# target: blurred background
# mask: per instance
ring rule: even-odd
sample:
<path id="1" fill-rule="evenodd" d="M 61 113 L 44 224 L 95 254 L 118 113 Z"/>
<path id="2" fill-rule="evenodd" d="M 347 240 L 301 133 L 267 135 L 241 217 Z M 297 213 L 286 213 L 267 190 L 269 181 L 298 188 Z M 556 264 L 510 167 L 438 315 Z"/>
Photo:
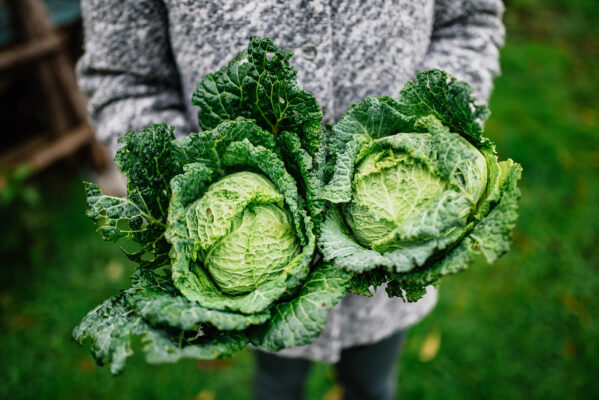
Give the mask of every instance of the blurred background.
<path id="1" fill-rule="evenodd" d="M 599 2 L 595 0 L 506 0 L 507 43 L 501 54 L 502 76 L 497 79 L 490 103 L 492 115 L 486 126 L 487 136 L 495 141 L 500 158 L 511 157 L 524 166 L 520 215 L 511 252 L 490 267 L 480 260 L 470 270 L 444 280 L 436 310 L 410 331 L 397 376 L 402 399 L 584 399 L 599 398 L 599 142 Z M 97 144 L 81 110 L 72 68 L 81 51 L 80 5 L 74 0 L 46 0 L 50 16 L 27 0 L 0 1 L 0 117 L 2 133 L 0 156 L 0 398 L 21 399 L 148 399 L 171 398 L 195 400 L 249 399 L 253 365 L 252 353 L 247 350 L 228 360 L 208 362 L 185 361 L 174 365 L 148 366 L 140 355 L 131 358 L 123 375 L 113 378 L 106 368 L 97 367 L 87 349 L 70 341 L 71 330 L 89 310 L 125 286 L 134 267 L 114 245 L 103 242 L 86 216 L 82 179 L 90 179 L 107 167 L 105 151 Z M 341 391 L 330 366 L 316 363 L 308 380 L 308 399 L 339 400 Z"/>

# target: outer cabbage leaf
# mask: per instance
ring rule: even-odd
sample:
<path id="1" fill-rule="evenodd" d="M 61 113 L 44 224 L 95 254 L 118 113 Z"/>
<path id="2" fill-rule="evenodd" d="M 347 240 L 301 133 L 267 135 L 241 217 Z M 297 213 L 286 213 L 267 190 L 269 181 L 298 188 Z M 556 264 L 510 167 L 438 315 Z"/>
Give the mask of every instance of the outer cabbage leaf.
<path id="1" fill-rule="evenodd" d="M 388 271 L 397 272 L 406 272 L 423 265 L 435 252 L 446 249 L 452 243 L 459 239 L 465 230 L 455 230 L 450 234 L 440 239 L 432 239 L 407 247 L 398 249 L 388 252 L 381 252 L 367 248 L 359 244 L 346 226 L 342 216 L 337 207 L 332 207 L 327 210 L 319 243 L 325 261 L 332 261 L 341 268 L 354 272 L 361 273 L 372 270 L 377 267 L 385 267 Z"/>
<path id="2" fill-rule="evenodd" d="M 127 178 L 128 193 L 126 198 L 119 198 L 103 195 L 97 186 L 86 182 L 86 192 L 88 199 L 88 215 L 96 222 L 100 222 L 98 229 L 104 239 L 115 242 L 122 238 L 128 238 L 141 245 L 141 249 L 134 252 L 125 252 L 130 259 L 145 267 L 155 267 L 163 265 L 168 262 L 169 246 L 164 237 L 170 193 L 169 179 L 183 171 L 181 155 L 173 144 L 173 128 L 163 124 L 157 124 L 138 132 L 130 132 L 118 141 L 124 144 L 117 152 L 115 160 Z M 143 257 L 149 253 L 153 258 Z"/>
<path id="3" fill-rule="evenodd" d="M 490 142 L 482 136 L 482 123 L 491 115 L 487 106 L 475 104 L 472 87 L 465 82 L 458 80 L 444 71 L 436 69 L 417 72 L 417 82 L 409 81 L 401 91 L 401 95 L 397 109 L 402 114 L 414 125 L 423 116 L 432 115 L 454 132 L 458 132 L 478 148 L 491 146 Z"/>
<path id="4" fill-rule="evenodd" d="M 378 268 L 358 274 L 354 274 L 349 284 L 348 291 L 355 294 L 371 297 L 374 295 L 373 289 L 389 281 L 389 275 L 385 269 Z"/>
<path id="5" fill-rule="evenodd" d="M 518 215 L 518 201 L 520 197 L 520 193 L 517 184 L 521 177 L 522 171 L 521 166 L 510 159 L 499 163 L 500 169 L 500 188 L 501 196 L 499 201 L 491 211 L 475 226 L 470 235 L 475 242 L 475 249 L 483 254 L 489 263 L 496 261 L 496 259 L 508 251 L 512 240 L 512 231 L 515 226 Z"/>
<path id="6" fill-rule="evenodd" d="M 333 126 L 334 137 L 330 144 L 334 150 L 341 150 L 343 143 L 347 143 L 353 135 L 367 135 L 374 139 L 388 136 L 398 132 L 403 132 L 410 128 L 412 123 L 399 111 L 400 104 L 395 99 L 388 97 L 368 97 L 357 103 L 350 106 L 342 119 Z"/>
<path id="7" fill-rule="evenodd" d="M 89 313 L 73 331 L 73 338 L 81 344 L 88 338 L 92 343 L 91 352 L 99 365 L 109 365 L 111 373 L 117 374 L 123 370 L 126 359 L 133 354 L 132 345 L 133 339 L 137 337 L 141 340 L 143 352 L 148 363 L 174 363 L 183 358 L 208 359 L 227 357 L 244 347 L 249 341 L 244 333 L 233 333 L 211 332 L 207 334 L 195 331 L 188 332 L 162 329 L 151 325 L 135 314 L 128 308 L 122 296 L 117 296 L 107 300 Z"/>
<path id="8" fill-rule="evenodd" d="M 288 63 L 293 53 L 289 50 L 280 50 L 268 39 L 262 39 L 252 36 L 248 49 L 240 53 L 226 66 L 217 72 L 207 75 L 198 86 L 192 97 L 192 104 L 199 106 L 198 121 L 203 130 L 214 128 L 221 122 L 235 119 L 240 116 L 253 119 L 263 128 L 275 135 L 283 131 L 295 132 L 302 141 L 302 145 L 310 154 L 314 154 L 320 146 L 319 135 L 322 110 L 314 97 L 303 90 L 296 80 L 297 70 Z"/>
<path id="9" fill-rule="evenodd" d="M 196 303 L 190 301 L 180 294 L 168 277 L 139 270 L 133 278 L 133 287 L 127 291 L 125 297 L 128 304 L 138 314 L 153 325 L 160 325 L 174 327 L 184 330 L 197 330 L 200 325 L 208 323 L 220 330 L 226 331 L 231 330 L 242 330 L 252 325 L 264 324 L 270 317 L 270 311 L 248 315 L 224 312 L 203 307 Z"/>
<path id="10" fill-rule="evenodd" d="M 305 197 L 307 207 L 310 213 L 316 235 L 320 230 L 325 206 L 325 202 L 321 195 L 326 153 L 326 149 L 322 146 L 314 155 L 310 155 L 302 146 L 301 141 L 296 133 L 286 131 L 281 133 L 277 138 L 282 151 L 283 158 L 289 161 L 286 165 L 290 174 L 293 176 L 300 185 L 299 190 Z"/>
<path id="11" fill-rule="evenodd" d="M 271 133 L 261 128 L 255 121 L 241 117 L 238 117 L 234 120 L 223 122 L 213 129 L 191 134 L 187 136 L 174 141 L 173 144 L 181 153 L 184 158 L 184 164 L 200 162 L 206 167 L 212 170 L 216 177 L 224 176 L 226 172 L 222 163 L 222 157 L 228 147 L 232 142 L 246 139 L 255 145 L 264 147 L 278 154 L 279 150 L 276 146 L 275 139 Z"/>
<path id="12" fill-rule="evenodd" d="M 315 268 L 294 298 L 275 305 L 272 311 L 273 315 L 270 323 L 252 328 L 251 335 L 253 344 L 265 350 L 272 351 L 278 351 L 284 348 L 308 344 L 318 337 L 325 326 L 328 310 L 337 304 L 346 294 L 352 274 L 343 271 L 328 262 Z"/>

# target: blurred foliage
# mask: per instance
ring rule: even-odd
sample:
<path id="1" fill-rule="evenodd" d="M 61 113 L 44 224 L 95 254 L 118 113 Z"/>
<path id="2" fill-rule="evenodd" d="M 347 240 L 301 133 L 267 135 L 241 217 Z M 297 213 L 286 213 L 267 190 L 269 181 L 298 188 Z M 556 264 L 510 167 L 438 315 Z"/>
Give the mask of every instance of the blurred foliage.
<path id="1" fill-rule="evenodd" d="M 521 214 L 512 251 L 491 267 L 480 262 L 467 272 L 444 280 L 437 309 L 411 331 L 400 364 L 399 385 L 402 398 L 448 399 L 480 398 L 491 399 L 587 399 L 599 397 L 599 296 L 599 101 L 599 3 L 595 0 L 512 0 L 506 2 L 507 42 L 501 56 L 503 74 L 497 81 L 491 104 L 492 116 L 485 128 L 503 157 L 511 157 L 523 164 Z M 248 350 L 230 360 L 202 363 L 187 361 L 173 365 L 149 366 L 136 355 L 123 375 L 113 379 L 106 369 L 95 366 L 87 350 L 70 342 L 70 331 L 87 310 L 125 286 L 133 267 L 112 244 L 102 242 L 84 213 L 85 203 L 79 176 L 64 177 L 55 172 L 39 178 L 39 201 L 26 200 L 27 184 L 20 181 L 9 204 L 0 194 L 3 226 L 1 236 L 2 279 L 0 285 L 0 375 L 0 398 L 123 399 L 250 399 L 252 356 Z M 307 399 L 335 398 L 338 392 L 332 367 L 316 363 L 309 378 Z"/>
<path id="2" fill-rule="evenodd" d="M 28 252 L 23 251 L 23 247 L 34 241 L 35 231 L 44 224 L 45 219 L 41 209 L 40 191 L 31 183 L 26 181 L 31 175 L 31 171 L 26 167 L 11 169 L 0 167 L 0 221 L 2 221 L 2 230 L 0 230 L 0 255 L 5 259 L 18 260 L 22 264 L 28 264 Z M 7 283 L 6 277 L 0 287 L 4 287 Z"/>
<path id="3" fill-rule="evenodd" d="M 599 216 L 599 41 L 599 1 L 537 1 L 508 1 L 505 20 L 508 31 L 507 43 L 501 54 L 502 76 L 495 81 L 495 89 L 490 105 L 493 114 L 486 127 L 487 133 L 496 143 L 499 154 L 511 157 L 521 163 L 524 168 L 520 217 L 512 251 L 491 267 L 480 263 L 466 273 L 445 280 L 440 291 L 440 301 L 434 312 L 413 330 L 401 364 L 400 387 L 405 398 L 449 399 L 480 398 L 590 399 L 598 397 L 599 353 Z M 419 355 L 430 332 L 441 332 L 441 343 L 438 355 L 427 363 L 419 362 Z"/>

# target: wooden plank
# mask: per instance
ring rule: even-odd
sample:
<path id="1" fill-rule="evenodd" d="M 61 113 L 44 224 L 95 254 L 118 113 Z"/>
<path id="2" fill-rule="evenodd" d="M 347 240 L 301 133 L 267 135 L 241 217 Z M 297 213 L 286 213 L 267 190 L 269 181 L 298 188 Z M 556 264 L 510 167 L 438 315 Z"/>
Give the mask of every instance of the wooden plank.
<path id="1" fill-rule="evenodd" d="M 0 52 L 0 71 L 2 71 L 13 68 L 28 62 L 35 61 L 41 58 L 49 55 L 61 49 L 64 38 L 56 35 L 53 35 L 48 37 L 41 39 L 22 45 L 18 45 L 6 50 Z"/>
<path id="2" fill-rule="evenodd" d="M 80 93 L 73 94 L 73 87 L 77 88 L 74 73 L 65 52 L 59 52 L 37 65 L 37 73 L 44 95 L 47 100 L 47 107 L 51 133 L 57 136 L 85 120 L 85 103 Z M 8 6 L 12 15 L 15 30 L 24 42 L 35 42 L 55 35 L 46 7 L 42 0 L 6 0 Z"/>
<path id="3" fill-rule="evenodd" d="M 32 142 L 26 143 L 15 148 L 0 156 L 0 165 L 8 167 L 26 166 L 34 171 L 38 171 L 46 167 L 60 159 L 70 155 L 82 146 L 92 143 L 95 139 L 93 131 L 88 124 L 83 124 L 59 136 L 52 137 L 48 137 L 42 140 L 36 139 Z"/>
<path id="4" fill-rule="evenodd" d="M 21 39 L 27 40 L 45 37 L 49 33 L 53 31 L 53 27 L 47 10 L 42 0 L 5 0 L 6 3 L 16 23 L 17 34 L 21 34 Z"/>
<path id="5" fill-rule="evenodd" d="M 0 155 L 0 165 L 18 165 L 22 160 L 26 159 L 37 149 L 43 146 L 49 139 L 45 136 L 39 136 L 30 139 L 23 143 L 19 144 Z"/>
<path id="6" fill-rule="evenodd" d="M 49 138 L 40 145 L 32 142 L 26 143 L 4 157 L 0 157 L 0 164 L 4 159 L 12 165 L 25 164 L 37 172 L 58 159 L 69 155 L 85 144 L 89 144 L 91 161 L 96 169 L 103 170 L 107 164 L 106 153 L 101 146 L 95 140 L 94 134 L 87 121 L 86 98 L 79 89 L 73 68 L 65 51 L 56 51 L 37 65 L 37 75 L 46 100 L 46 108 L 49 119 L 50 135 L 54 138 Z M 46 8 L 42 0 L 4 0 L 11 12 L 16 31 L 24 42 L 35 43 L 48 39 L 57 38 Z"/>

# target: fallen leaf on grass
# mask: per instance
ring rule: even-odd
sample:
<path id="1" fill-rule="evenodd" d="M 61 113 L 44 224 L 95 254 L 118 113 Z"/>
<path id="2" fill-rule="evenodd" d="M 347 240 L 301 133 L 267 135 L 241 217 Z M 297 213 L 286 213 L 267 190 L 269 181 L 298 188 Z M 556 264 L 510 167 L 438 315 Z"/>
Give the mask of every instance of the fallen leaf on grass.
<path id="1" fill-rule="evenodd" d="M 232 365 L 232 361 L 228 359 L 218 359 L 214 360 L 196 360 L 196 364 L 199 369 L 208 370 L 210 370 L 228 368 Z"/>
<path id="2" fill-rule="evenodd" d="M 566 310 L 579 319 L 581 323 L 585 323 L 588 319 L 588 315 L 587 308 L 584 302 L 580 301 L 574 294 L 566 290 L 560 297 L 560 299 Z"/>
<path id="3" fill-rule="evenodd" d="M 122 276 L 124 267 L 123 265 L 120 261 L 114 260 L 110 260 L 106 266 L 105 269 L 105 274 L 107 277 L 111 282 L 115 282 L 119 280 Z"/>
<path id="4" fill-rule="evenodd" d="M 77 360 L 77 364 L 79 368 L 80 369 L 87 373 L 95 372 L 96 366 L 92 360 L 88 357 L 83 357 L 85 358 L 80 358 Z"/>
<path id="5" fill-rule="evenodd" d="M 213 391 L 205 389 L 206 390 L 203 390 L 194 397 L 193 396 L 193 400 L 214 400 L 215 398 L 215 394 Z"/>
<path id="6" fill-rule="evenodd" d="M 573 343 L 566 343 L 562 348 L 562 355 L 567 359 L 571 360 L 576 358 L 577 356 L 578 350 L 575 344 Z"/>
<path id="7" fill-rule="evenodd" d="M 9 325 L 10 330 L 22 330 L 30 328 L 37 322 L 37 318 L 31 315 L 16 315 L 10 320 Z"/>
<path id="8" fill-rule="evenodd" d="M 325 400 L 341 400 L 343 399 L 344 391 L 343 387 L 339 386 L 340 385 L 336 385 L 326 392 L 322 399 Z"/>
<path id="9" fill-rule="evenodd" d="M 440 348 L 441 340 L 441 334 L 437 329 L 428 333 L 420 350 L 419 357 L 420 362 L 428 362 L 434 359 L 438 353 Z"/>

